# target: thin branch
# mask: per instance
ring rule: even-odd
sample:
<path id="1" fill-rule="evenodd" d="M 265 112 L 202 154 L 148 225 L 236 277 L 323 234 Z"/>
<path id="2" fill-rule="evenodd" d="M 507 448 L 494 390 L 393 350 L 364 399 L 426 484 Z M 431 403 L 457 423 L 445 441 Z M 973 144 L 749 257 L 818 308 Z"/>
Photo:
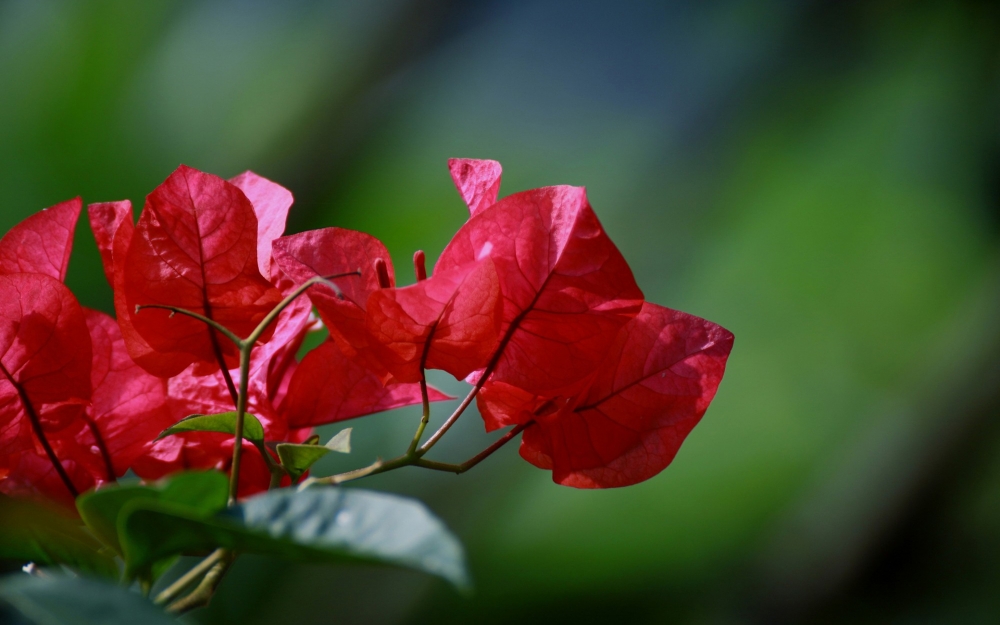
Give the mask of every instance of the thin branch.
<path id="1" fill-rule="evenodd" d="M 414 455 L 420 443 L 421 438 L 425 429 L 429 422 L 430 414 L 430 405 L 425 373 L 422 371 L 421 375 L 420 386 L 422 401 L 422 417 L 415 434 L 405 455 Z"/>
<path id="2" fill-rule="evenodd" d="M 196 608 L 208 605 L 218 586 L 234 559 L 231 553 L 225 552 L 222 558 L 210 568 L 194 591 L 170 605 L 166 611 L 175 614 L 182 614 Z"/>
<path id="3" fill-rule="evenodd" d="M 188 587 L 220 561 L 226 556 L 226 550 L 221 548 L 216 550 L 188 571 L 160 593 L 155 599 L 154 603 L 158 605 L 162 605 L 170 603 Z"/>
<path id="4" fill-rule="evenodd" d="M 516 426 L 487 448 L 472 458 L 462 463 L 458 464 L 444 463 L 418 458 L 413 462 L 414 466 L 422 467 L 427 469 L 450 472 L 457 474 L 464 473 L 477 465 L 495 452 L 533 423 L 533 421 L 526 424 L 521 424 Z"/>
<path id="5" fill-rule="evenodd" d="M 171 312 L 188 316 L 203 322 L 221 333 L 231 340 L 237 347 L 241 347 L 243 342 L 237 335 L 227 328 L 213 319 L 189 310 L 172 306 L 152 304 L 146 305 L 136 305 L 136 313 L 144 309 L 160 309 L 167 310 Z"/>
<path id="6" fill-rule="evenodd" d="M 466 472 L 480 463 L 535 422 L 531 421 L 527 424 L 518 425 L 477 455 L 461 464 L 454 464 L 425 460 L 419 452 L 408 453 L 388 461 L 378 460 L 367 467 L 323 478 L 311 478 L 303 482 L 300 486 L 300 490 L 315 484 L 337 485 L 358 479 L 408 466 L 416 466 L 429 469 L 460 474 Z"/>
<path id="7" fill-rule="evenodd" d="M 241 345 L 240 354 L 240 385 L 236 410 L 236 419 L 233 452 L 229 489 L 229 505 L 233 505 L 236 501 L 241 464 L 244 424 L 247 407 L 250 362 L 252 343 Z"/>
<path id="8" fill-rule="evenodd" d="M 395 469 L 408 464 L 409 458 L 404 455 L 390 461 L 383 461 L 380 459 L 365 467 L 332 476 L 320 478 L 310 478 L 302 482 L 299 486 L 300 491 L 312 485 L 317 484 L 336 485 Z"/>
<path id="9" fill-rule="evenodd" d="M 419 457 L 427 453 L 454 424 L 472 402 L 488 377 L 490 372 L 485 371 L 470 392 L 463 400 L 453 413 L 440 427 L 416 452 Z"/>

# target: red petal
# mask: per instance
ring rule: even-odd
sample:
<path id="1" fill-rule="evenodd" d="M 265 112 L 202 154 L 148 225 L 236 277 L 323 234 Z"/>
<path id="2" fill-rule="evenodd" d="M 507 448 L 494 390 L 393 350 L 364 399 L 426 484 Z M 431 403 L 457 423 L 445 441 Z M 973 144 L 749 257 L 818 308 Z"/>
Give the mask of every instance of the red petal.
<path id="1" fill-rule="evenodd" d="M 345 356 L 334 342 L 328 340 L 307 354 L 294 373 L 283 410 L 289 428 L 298 428 L 335 422 L 422 402 L 419 384 L 391 383 L 383 386 L 380 378 L 355 360 Z M 435 389 L 429 389 L 430 401 L 441 401 L 451 399 Z"/>
<path id="2" fill-rule="evenodd" d="M 190 356 L 182 352 L 159 352 L 153 349 L 136 330 L 131 322 L 134 308 L 130 309 L 125 299 L 125 259 L 134 234 L 131 203 L 127 201 L 93 204 L 88 207 L 88 216 L 102 259 L 105 274 L 113 288 L 115 311 L 127 350 L 132 359 L 149 373 L 163 378 L 175 375 L 187 367 L 190 362 Z"/>
<path id="3" fill-rule="evenodd" d="M 535 413 L 547 400 L 536 395 L 502 382 L 487 381 L 476 396 L 477 406 L 486 426 L 487 432 L 510 426 L 528 423 L 536 417 Z"/>
<path id="4" fill-rule="evenodd" d="M 23 452 L 40 453 L 51 464 L 41 445 L 36 430 L 41 428 L 47 441 L 50 435 L 68 426 L 82 414 L 82 404 L 89 400 L 91 391 L 91 347 L 82 309 L 68 289 L 56 279 L 40 274 L 14 274 L 0 277 L 0 458 Z M 17 481 L 25 477 L 17 464 L 9 466 L 8 479 Z M 75 459 L 58 456 L 60 463 Z"/>
<path id="5" fill-rule="evenodd" d="M 125 200 L 123 201 L 89 204 L 88 209 L 88 216 L 93 234 L 100 254 L 106 279 L 112 288 L 116 288 L 115 276 L 114 249 L 115 236 L 122 224 L 127 221 L 128 234 L 126 239 L 131 240 L 131 234 L 134 228 L 133 223 L 131 201 Z"/>
<path id="6" fill-rule="evenodd" d="M 94 390 L 88 413 L 96 426 L 113 463 L 115 475 L 121 477 L 138 456 L 145 452 L 148 444 L 175 421 L 167 408 L 167 381 L 147 373 L 133 362 L 128 354 L 118 325 L 111 317 L 98 311 L 86 310 L 86 318 L 93 346 L 93 358 L 92 377 Z"/>
<path id="7" fill-rule="evenodd" d="M 377 258 L 386 262 L 390 285 L 394 284 L 394 274 L 388 251 L 380 241 L 365 233 L 337 228 L 324 228 L 276 239 L 273 246 L 274 259 L 283 273 L 297 286 L 316 276 L 328 276 L 360 270 L 362 276 L 349 276 L 334 280 L 343 292 L 343 299 L 338 299 L 332 289 L 319 285 L 311 288 L 307 293 L 333 337 L 344 353 L 352 357 L 368 346 L 368 339 L 365 321 L 365 311 L 369 295 L 380 288 L 375 268 Z"/>
<path id="8" fill-rule="evenodd" d="M 257 263 L 257 220 L 251 203 L 239 189 L 217 177 L 181 165 L 160 187 L 149 195 L 127 253 L 124 271 L 125 301 L 130 311 L 137 305 L 169 305 L 189 310 L 212 318 L 239 336 L 247 336 L 281 299 L 279 292 L 260 274 Z M 163 353 L 183 352 L 189 355 L 188 362 L 217 363 L 218 350 L 228 357 L 227 362 L 235 365 L 237 349 L 230 341 L 210 330 L 204 323 L 183 315 L 171 315 L 165 310 L 147 309 L 131 316 L 132 325 L 153 350 Z"/>
<path id="9" fill-rule="evenodd" d="M 75 228 L 82 206 L 81 198 L 77 197 L 36 213 L 19 223 L 0 239 L 0 274 L 23 273 L 36 273 L 45 275 L 60 281 L 64 281 L 71 253 Z"/>
<path id="10" fill-rule="evenodd" d="M 502 303 L 497 275 L 492 261 L 486 260 L 436 274 L 430 278 L 406 287 L 376 291 L 369 297 L 367 309 L 367 328 L 372 337 L 373 352 L 399 382 L 419 382 L 422 378 L 422 369 L 442 369 L 460 379 L 486 365 L 496 346 L 502 317 Z"/>
<path id="11" fill-rule="evenodd" d="M 74 507 L 74 498 L 46 454 L 32 450 L 26 450 L 0 460 L 0 492 L 13 496 L 26 497 L 35 497 L 40 495 L 44 498 L 53 500 L 70 507 Z M 98 482 L 86 468 L 71 458 L 89 453 L 69 439 L 55 444 L 60 463 L 76 489 L 81 493 L 95 486 Z"/>
<path id="12" fill-rule="evenodd" d="M 190 432 L 170 436 L 152 443 L 144 453 L 131 464 L 136 474 L 145 479 L 156 479 L 177 471 L 188 469 L 213 469 L 228 472 L 231 466 L 233 447 L 233 436 L 224 434 L 205 432 Z M 194 375 L 195 366 L 168 380 L 168 403 L 172 422 L 193 414 L 209 414 L 234 410 L 234 403 L 221 372 L 203 376 Z M 264 394 L 264 386 L 251 377 L 248 398 L 248 411 L 256 416 L 264 428 L 265 439 L 269 441 L 288 441 L 289 433 L 285 421 L 277 416 L 270 402 Z M 268 486 L 270 474 L 258 451 L 252 445 L 243 445 L 244 452 L 239 494 L 244 496 L 265 490 Z M 238 382 L 237 372 L 233 372 L 234 381 Z"/>
<path id="13" fill-rule="evenodd" d="M 601 362 L 619 329 L 639 312 L 643 298 L 623 257 L 608 237 L 593 212 L 582 188 L 562 186 L 532 190 L 509 196 L 471 218 L 454 237 L 436 264 L 435 274 L 489 256 L 495 264 L 505 302 L 500 344 L 492 366 L 492 380 L 505 382 L 540 395 L 569 394 L 580 387 Z"/>
<path id="14" fill-rule="evenodd" d="M 553 468 L 553 479 L 560 484 L 582 488 L 603 488 L 632 485 L 656 475 L 670 463 L 684 439 L 704 414 L 720 383 L 733 342 L 733 335 L 722 327 L 691 315 L 647 303 L 640 314 L 622 330 L 590 387 L 570 407 L 550 416 L 542 417 L 524 433 L 521 456 L 536 464 L 547 464 Z"/>
<path id="15" fill-rule="evenodd" d="M 251 202 L 258 221 L 257 238 L 257 256 L 260 272 L 265 277 L 271 277 L 272 242 L 284 233 L 288 213 L 294 199 L 290 191 L 279 185 L 250 171 L 246 171 L 228 181 L 239 188 Z"/>
<path id="16" fill-rule="evenodd" d="M 448 161 L 449 170 L 460 195 L 469 207 L 470 216 L 474 216 L 480 212 L 496 203 L 500 187 L 502 170 L 500 163 L 492 160 L 464 159 L 453 158 Z"/>

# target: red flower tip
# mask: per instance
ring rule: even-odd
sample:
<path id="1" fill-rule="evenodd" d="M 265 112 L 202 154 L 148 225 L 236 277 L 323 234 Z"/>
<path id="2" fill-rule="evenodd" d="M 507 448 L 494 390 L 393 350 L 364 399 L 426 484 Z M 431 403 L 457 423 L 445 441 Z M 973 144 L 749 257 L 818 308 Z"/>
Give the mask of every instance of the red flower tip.
<path id="1" fill-rule="evenodd" d="M 426 262 L 425 254 L 421 249 L 415 252 L 413 259 L 416 277 L 417 281 L 422 281 L 427 279 Z"/>
<path id="2" fill-rule="evenodd" d="M 391 287 L 391 284 L 386 263 L 382 258 L 376 258 L 373 264 L 375 269 L 379 287 L 383 289 Z"/>
<path id="3" fill-rule="evenodd" d="M 451 158 L 448 162 L 449 170 L 457 189 L 469 208 L 470 216 L 474 216 L 480 212 L 496 203 L 498 197 L 501 179 L 502 167 L 497 161 L 488 160 Z"/>

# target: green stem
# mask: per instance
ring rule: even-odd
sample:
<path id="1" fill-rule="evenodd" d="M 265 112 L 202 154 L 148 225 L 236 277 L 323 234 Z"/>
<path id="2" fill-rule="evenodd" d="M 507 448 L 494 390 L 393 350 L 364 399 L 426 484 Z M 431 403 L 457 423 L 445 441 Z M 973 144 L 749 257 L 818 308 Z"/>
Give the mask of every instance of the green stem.
<path id="1" fill-rule="evenodd" d="M 413 455 L 416 451 L 423 433 L 429 422 L 430 414 L 430 407 L 429 396 L 427 388 L 426 377 L 422 371 L 420 385 L 422 400 L 422 417 L 415 434 L 405 455 Z"/>
<path id="2" fill-rule="evenodd" d="M 387 461 L 378 460 L 370 465 L 359 469 L 323 478 L 311 478 L 302 483 L 300 489 L 315 484 L 336 485 L 408 466 L 412 466 L 460 474 L 465 472 L 477 465 L 495 452 L 533 423 L 533 421 L 526 424 L 518 425 L 477 455 L 460 464 L 445 463 L 424 459 L 422 449 L 418 449 Z"/>
<path id="3" fill-rule="evenodd" d="M 195 312 L 186 309 L 165 305 L 148 304 L 150 305 L 136 305 L 136 313 L 144 309 L 161 309 L 191 317 L 205 323 L 218 331 L 227 337 L 237 346 L 241 346 L 243 342 L 237 335 L 223 325 L 210 318 Z"/>
<path id="4" fill-rule="evenodd" d="M 182 614 L 193 609 L 208 605 L 217 587 L 234 560 L 234 555 L 225 551 L 221 558 L 211 566 L 198 586 L 188 595 L 171 604 L 166 610 L 174 614 Z"/>
<path id="5" fill-rule="evenodd" d="M 248 395 L 250 359 L 252 343 L 240 343 L 240 374 L 238 398 L 236 410 L 236 418 L 233 453 L 229 490 L 229 506 L 233 505 L 236 500 L 241 463 L 244 425 Z"/>
<path id="6" fill-rule="evenodd" d="M 164 605 L 170 603 L 178 596 L 189 586 L 208 571 L 226 556 L 226 550 L 220 548 L 216 550 L 193 567 L 168 587 L 158 594 L 154 602 L 156 605 Z"/>
<path id="7" fill-rule="evenodd" d="M 487 458 L 534 422 L 518 425 L 509 431 L 502 437 L 496 441 L 489 447 L 463 463 L 457 464 L 445 463 L 418 458 L 413 462 L 414 466 L 435 470 L 461 474 L 471 469 Z"/>
<path id="8" fill-rule="evenodd" d="M 485 371 L 470 392 L 463 400 L 453 413 L 431 437 L 415 452 L 419 457 L 427 453 L 444 435 L 461 416 L 471 403 L 482 387 L 491 372 Z"/>

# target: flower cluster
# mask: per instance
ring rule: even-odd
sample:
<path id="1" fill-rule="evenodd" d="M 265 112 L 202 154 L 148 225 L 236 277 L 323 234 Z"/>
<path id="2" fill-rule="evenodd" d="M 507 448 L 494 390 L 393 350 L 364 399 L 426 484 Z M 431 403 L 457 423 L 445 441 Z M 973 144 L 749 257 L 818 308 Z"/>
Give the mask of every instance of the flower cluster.
<path id="1" fill-rule="evenodd" d="M 449 171 L 471 214 L 428 273 L 422 251 L 414 255 L 417 283 L 397 288 L 388 251 L 376 238 L 362 232 L 329 228 L 282 236 L 293 196 L 284 188 L 249 171 L 228 181 L 182 166 L 148 196 L 136 223 L 129 201 L 90 204 L 87 213 L 114 296 L 116 318 L 82 307 L 63 282 L 82 205 L 79 197 L 31 216 L 0 239 L 0 491 L 11 494 L 36 493 L 64 501 L 131 471 L 149 480 L 192 467 L 237 472 L 239 495 L 249 495 L 301 476 L 287 470 L 276 483 L 274 443 L 307 441 L 313 427 L 416 403 L 444 400 L 447 396 L 425 385 L 425 369 L 443 370 L 473 385 L 470 394 L 436 437 L 475 399 L 488 430 L 511 427 L 503 442 L 521 432 L 521 455 L 561 484 L 584 488 L 619 487 L 646 480 L 667 466 L 716 393 L 733 342 L 732 334 L 712 322 L 646 302 L 624 258 L 604 231 L 581 188 L 557 185 L 498 198 L 501 166 L 492 161 L 452 159 Z M 231 466 L 239 439 L 221 432 L 194 431 L 158 438 L 159 434 L 188 415 L 225 413 L 237 408 L 257 417 L 268 445 L 246 446 L 240 471 Z M 330 337 L 299 359 L 305 336 L 325 326 Z M 408 457 L 418 466 L 437 467 L 414 452 L 421 430 Z M 252 340 L 249 360 L 244 363 L 239 342 Z"/>

